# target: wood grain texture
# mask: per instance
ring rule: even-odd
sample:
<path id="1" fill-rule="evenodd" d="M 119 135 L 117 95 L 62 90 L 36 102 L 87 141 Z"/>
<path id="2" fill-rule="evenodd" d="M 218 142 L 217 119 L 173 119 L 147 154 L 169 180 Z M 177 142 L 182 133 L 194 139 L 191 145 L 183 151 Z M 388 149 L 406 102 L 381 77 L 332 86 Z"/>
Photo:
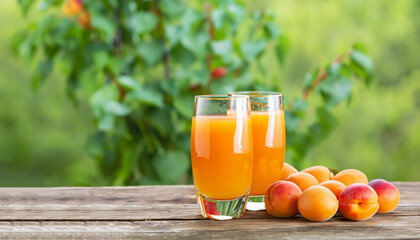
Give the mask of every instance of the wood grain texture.
<path id="1" fill-rule="evenodd" d="M 395 183 L 401 194 L 401 201 L 399 206 L 394 212 L 386 214 L 377 214 L 367 221 L 359 222 L 348 221 L 338 215 L 328 222 L 310 222 L 299 216 L 289 219 L 279 219 L 268 215 L 265 211 L 255 212 L 246 212 L 243 218 L 230 221 L 216 221 L 203 219 L 200 215 L 196 204 L 193 186 L 150 186 L 128 187 L 72 188 L 0 188 L 0 238 L 17 237 L 27 238 L 62 237 L 74 238 L 81 237 L 101 238 L 106 237 L 149 238 L 153 239 L 170 238 L 250 239 L 255 238 L 261 238 L 276 239 L 280 238 L 331 239 L 344 238 L 385 239 L 420 239 L 420 183 L 408 183 L 399 182 Z"/>
<path id="2" fill-rule="evenodd" d="M 129 221 L 22 221 L 0 222 L 0 237 L 102 237 L 120 237 L 151 238 L 160 239 L 165 238 L 188 239 L 250 239 L 261 238 L 274 239 L 292 238 L 319 239 L 343 239 L 347 238 L 368 239 L 393 239 L 410 238 L 417 239 L 420 235 L 420 228 L 418 224 L 420 217 L 414 217 L 397 219 L 384 216 L 378 216 L 373 219 L 362 222 L 353 222 L 337 218 L 327 222 L 310 222 L 302 218 L 284 219 L 240 219 L 229 221 L 193 220 Z"/>

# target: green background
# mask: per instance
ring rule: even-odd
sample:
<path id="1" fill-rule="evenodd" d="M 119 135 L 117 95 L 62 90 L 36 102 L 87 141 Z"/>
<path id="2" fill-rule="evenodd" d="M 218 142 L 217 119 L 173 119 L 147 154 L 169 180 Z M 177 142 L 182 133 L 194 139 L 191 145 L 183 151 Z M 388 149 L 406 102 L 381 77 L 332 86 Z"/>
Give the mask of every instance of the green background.
<path id="1" fill-rule="evenodd" d="M 339 127 L 308 156 L 300 168 L 315 165 L 324 165 L 334 169 L 356 168 L 365 172 L 370 179 L 377 178 L 397 181 L 419 181 L 420 175 L 416 173 L 420 168 L 420 120 L 420 62 L 417 58 L 420 54 L 420 1 L 408 0 L 398 2 L 377 0 L 317 1 L 248 1 L 247 10 L 270 9 L 276 13 L 277 22 L 288 39 L 290 46 L 285 65 L 278 77 L 284 84 L 284 94 L 287 99 L 301 94 L 305 74 L 327 63 L 346 50 L 356 40 L 366 44 L 375 65 L 375 80 L 367 89 L 362 82 L 356 84 L 351 104 L 342 104 L 334 111 L 340 121 Z M 31 12 L 28 18 L 24 19 L 15 1 L 0 1 L 0 182 L 0 186 L 54 186 L 83 185 L 87 182 L 103 185 L 93 160 L 84 151 L 85 140 L 94 127 L 90 108 L 81 101 L 79 106 L 75 106 L 66 96 L 64 80 L 57 71 L 36 91 L 32 91 L 28 67 L 13 55 L 9 43 L 12 34 L 38 17 L 36 11 Z M 308 101 L 321 101 L 314 97 Z"/>

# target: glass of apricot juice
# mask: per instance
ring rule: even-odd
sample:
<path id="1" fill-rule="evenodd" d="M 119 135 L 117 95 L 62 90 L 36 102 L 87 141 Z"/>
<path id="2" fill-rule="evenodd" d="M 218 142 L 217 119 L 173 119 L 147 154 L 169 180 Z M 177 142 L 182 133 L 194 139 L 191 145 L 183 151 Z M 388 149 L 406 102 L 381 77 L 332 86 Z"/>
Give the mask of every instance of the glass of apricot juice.
<path id="1" fill-rule="evenodd" d="M 252 146 L 252 134 L 250 114 L 250 104 L 248 96 L 208 95 L 195 96 L 194 113 L 192 120 L 191 139 L 191 156 L 193 177 L 197 200 L 203 217 L 219 220 L 226 220 L 240 217 L 245 210 L 251 188 L 252 168 L 253 161 Z"/>
<path id="2" fill-rule="evenodd" d="M 271 184 L 281 179 L 283 167 L 285 151 L 285 126 L 283 102 L 282 94 L 275 92 L 250 91 L 244 92 L 232 92 L 228 95 L 236 96 L 245 95 L 250 97 L 252 126 L 253 146 L 253 160 L 252 181 L 250 197 L 246 209 L 252 211 L 265 210 L 264 197 L 265 193 Z"/>

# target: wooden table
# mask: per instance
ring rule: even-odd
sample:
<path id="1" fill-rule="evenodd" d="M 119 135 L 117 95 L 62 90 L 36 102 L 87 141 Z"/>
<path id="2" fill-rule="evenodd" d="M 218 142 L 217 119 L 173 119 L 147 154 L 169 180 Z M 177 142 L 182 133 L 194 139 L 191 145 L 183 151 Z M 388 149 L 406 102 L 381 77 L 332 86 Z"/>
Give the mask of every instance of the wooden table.
<path id="1" fill-rule="evenodd" d="M 420 239 L 420 183 L 406 182 L 395 183 L 401 194 L 401 201 L 399 206 L 394 212 L 386 214 L 378 214 L 369 220 L 361 222 L 348 221 L 338 215 L 328 222 L 310 222 L 299 216 L 289 219 L 283 219 L 273 218 L 264 211 L 256 212 L 248 212 L 240 219 L 225 221 L 218 221 L 203 219 L 196 204 L 193 186 L 163 186 L 68 188 L 0 188 L 0 238 L 9 237 L 21 237 L 25 238 L 36 237 L 67 237 L 71 238 L 86 237 L 100 238 L 105 237 L 155 238 L 212 239 L 242 239 L 265 238 L 273 239 L 286 238 L 325 239 L 354 238 L 375 239 L 405 238 Z"/>

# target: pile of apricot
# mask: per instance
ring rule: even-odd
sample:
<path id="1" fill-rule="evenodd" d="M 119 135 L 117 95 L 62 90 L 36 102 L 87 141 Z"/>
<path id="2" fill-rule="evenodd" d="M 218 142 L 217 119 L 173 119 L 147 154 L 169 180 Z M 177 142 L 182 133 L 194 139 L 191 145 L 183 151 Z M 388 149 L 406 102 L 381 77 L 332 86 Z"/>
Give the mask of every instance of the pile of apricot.
<path id="1" fill-rule="evenodd" d="M 305 169 L 300 172 L 290 165 L 285 162 L 284 166 L 282 180 L 276 182 L 271 185 L 266 192 L 265 197 L 265 203 L 267 212 L 273 216 L 285 218 L 292 217 L 299 213 L 305 218 L 312 221 L 327 221 L 339 211 L 342 216 L 348 219 L 356 221 L 360 221 L 368 219 L 376 213 L 387 213 L 392 211 L 398 206 L 400 199 L 400 194 L 396 187 L 391 183 L 381 179 L 376 179 L 369 182 L 365 174 L 359 170 L 353 169 L 348 169 L 341 171 L 335 175 L 327 168 L 323 166 L 315 166 Z"/>

